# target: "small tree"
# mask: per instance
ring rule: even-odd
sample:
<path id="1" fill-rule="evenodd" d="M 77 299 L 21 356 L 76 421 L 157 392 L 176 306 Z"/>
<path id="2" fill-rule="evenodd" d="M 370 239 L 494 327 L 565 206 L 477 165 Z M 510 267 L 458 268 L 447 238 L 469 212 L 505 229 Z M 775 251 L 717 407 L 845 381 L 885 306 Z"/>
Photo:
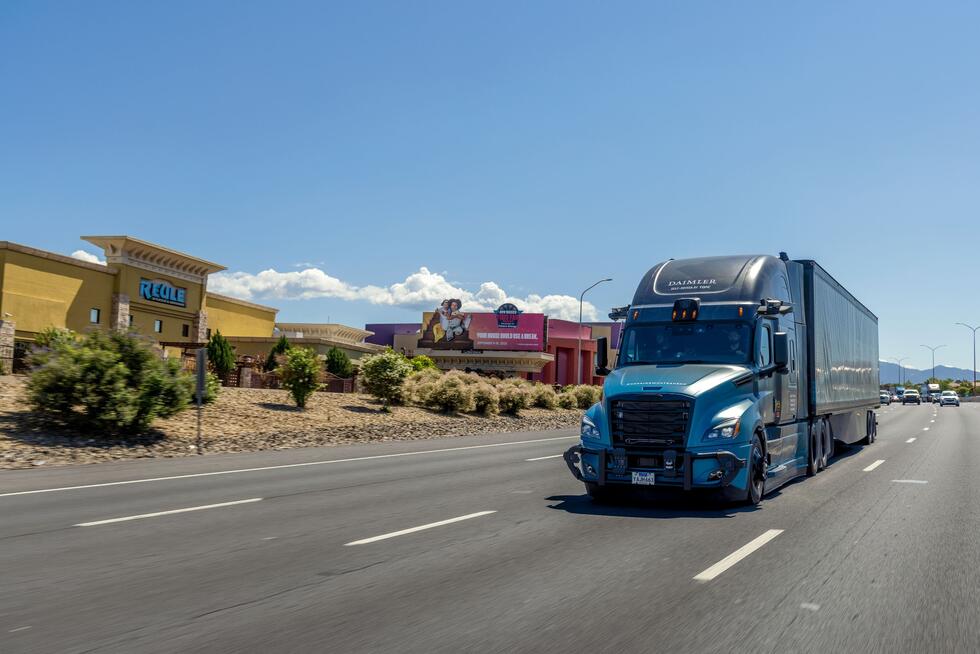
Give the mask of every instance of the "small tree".
<path id="1" fill-rule="evenodd" d="M 277 343 L 272 348 L 264 366 L 264 372 L 271 372 L 277 368 L 277 356 L 284 354 L 290 350 L 291 346 L 285 335 L 282 335 Z"/>
<path id="2" fill-rule="evenodd" d="M 403 399 L 405 379 L 413 372 L 413 367 L 405 357 L 389 348 L 381 353 L 362 359 L 360 378 L 365 389 L 368 393 L 383 401 L 383 411 L 389 411 L 389 404 L 393 402 L 399 402 Z"/>
<path id="3" fill-rule="evenodd" d="M 432 368 L 437 368 L 437 367 L 433 359 L 425 355 L 416 355 L 409 360 L 415 371 L 419 371 Z"/>
<path id="4" fill-rule="evenodd" d="M 345 379 L 351 377 L 353 373 L 353 366 L 349 357 L 345 352 L 336 347 L 331 347 L 326 354 L 326 367 L 327 371 L 341 378 Z"/>
<path id="5" fill-rule="evenodd" d="M 321 366 L 316 354 L 311 348 L 289 348 L 285 354 L 285 363 L 279 368 L 282 379 L 282 386 L 289 391 L 299 408 L 305 408 L 307 400 L 317 389 L 320 385 L 319 374 Z"/>
<path id="6" fill-rule="evenodd" d="M 226 338 L 221 335 L 220 330 L 217 330 L 208 341 L 207 350 L 208 361 L 216 375 L 221 379 L 225 379 L 235 366 L 235 356 L 233 348 Z"/>

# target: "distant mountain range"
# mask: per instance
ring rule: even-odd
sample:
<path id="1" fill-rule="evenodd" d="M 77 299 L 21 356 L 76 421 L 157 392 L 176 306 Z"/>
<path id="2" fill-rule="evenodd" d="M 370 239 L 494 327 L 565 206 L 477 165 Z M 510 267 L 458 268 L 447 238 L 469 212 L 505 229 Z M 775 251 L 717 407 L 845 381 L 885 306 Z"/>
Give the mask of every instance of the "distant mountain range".
<path id="1" fill-rule="evenodd" d="M 973 370 L 943 366 L 936 366 L 936 375 L 939 379 L 968 380 L 973 380 Z M 899 366 L 895 363 L 880 361 L 880 384 L 893 384 L 899 382 Z M 932 369 L 920 370 L 904 366 L 903 373 L 903 380 L 909 383 L 922 384 L 932 375 Z"/>

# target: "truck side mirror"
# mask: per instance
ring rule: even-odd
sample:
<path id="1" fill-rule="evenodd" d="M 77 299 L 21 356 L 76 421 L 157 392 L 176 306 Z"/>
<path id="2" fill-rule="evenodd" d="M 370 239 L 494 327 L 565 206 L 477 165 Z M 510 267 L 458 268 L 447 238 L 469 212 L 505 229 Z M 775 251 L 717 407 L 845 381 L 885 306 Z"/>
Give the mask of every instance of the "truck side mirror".
<path id="1" fill-rule="evenodd" d="M 784 372 L 788 368 L 789 362 L 789 347 L 788 334 L 784 332 L 776 332 L 773 336 L 773 365 L 778 372 Z"/>
<path id="2" fill-rule="evenodd" d="M 597 350 L 596 357 L 595 375 L 600 376 L 605 376 L 609 374 L 608 363 L 608 339 L 605 337 L 598 337 L 596 341 Z"/>

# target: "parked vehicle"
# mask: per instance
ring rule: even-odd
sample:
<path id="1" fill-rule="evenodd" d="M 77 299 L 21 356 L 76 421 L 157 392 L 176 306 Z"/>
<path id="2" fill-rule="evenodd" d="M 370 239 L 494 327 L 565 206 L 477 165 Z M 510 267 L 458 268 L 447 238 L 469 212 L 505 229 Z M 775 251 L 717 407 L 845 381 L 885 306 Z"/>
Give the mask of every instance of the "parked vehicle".
<path id="1" fill-rule="evenodd" d="M 960 401 L 959 397 L 955 391 L 946 390 L 941 393 L 939 401 L 940 406 L 953 406 L 960 407 Z"/>
<path id="2" fill-rule="evenodd" d="M 913 389 L 908 389 L 903 393 L 902 403 L 903 405 L 908 404 L 913 404 L 921 405 L 922 402 L 921 397 L 918 391 Z"/>
<path id="3" fill-rule="evenodd" d="M 886 405 L 890 405 L 891 401 L 891 394 L 886 391 L 881 391 L 879 395 L 880 400 L 880 404 Z"/>
<path id="4" fill-rule="evenodd" d="M 606 370 L 606 344 L 599 338 L 597 374 L 605 376 L 603 400 L 588 409 L 581 423 L 581 443 L 565 452 L 565 462 L 595 500 L 609 500 L 625 489 L 651 486 L 715 492 L 725 498 L 757 504 L 766 492 L 802 475 L 812 475 L 825 468 L 834 451 L 835 441 L 872 443 L 876 435 L 875 409 L 880 406 L 877 317 L 812 260 L 790 261 L 783 252 L 779 258 L 767 255 L 714 257 L 663 262 L 651 268 L 641 280 L 628 310 L 615 371 Z"/>

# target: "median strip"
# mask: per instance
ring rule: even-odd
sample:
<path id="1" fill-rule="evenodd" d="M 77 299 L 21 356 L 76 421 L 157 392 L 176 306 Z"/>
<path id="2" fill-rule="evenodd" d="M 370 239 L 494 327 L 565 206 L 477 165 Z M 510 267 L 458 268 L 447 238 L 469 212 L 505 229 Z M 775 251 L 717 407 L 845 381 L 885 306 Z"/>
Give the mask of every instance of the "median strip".
<path id="1" fill-rule="evenodd" d="M 75 524 L 76 527 L 88 527 L 149 518 L 182 513 L 198 511 L 216 508 L 252 503 L 262 501 L 263 498 L 251 498 L 249 499 L 186 508 L 150 513 L 109 519 Z"/>
<path id="2" fill-rule="evenodd" d="M 406 529 L 351 542 L 345 544 L 345 546 L 351 546 L 362 545 L 392 538 L 417 532 L 450 524 L 496 513 L 495 509 L 470 514 Z"/>
<path id="3" fill-rule="evenodd" d="M 878 467 L 886 461 L 884 460 L 877 460 L 863 469 L 864 472 L 868 472 L 872 471 Z"/>
<path id="4" fill-rule="evenodd" d="M 740 548 L 717 563 L 692 578 L 697 581 L 704 582 L 711 581 L 746 557 L 760 548 L 783 532 L 781 529 L 770 529 L 761 535 Z"/>

